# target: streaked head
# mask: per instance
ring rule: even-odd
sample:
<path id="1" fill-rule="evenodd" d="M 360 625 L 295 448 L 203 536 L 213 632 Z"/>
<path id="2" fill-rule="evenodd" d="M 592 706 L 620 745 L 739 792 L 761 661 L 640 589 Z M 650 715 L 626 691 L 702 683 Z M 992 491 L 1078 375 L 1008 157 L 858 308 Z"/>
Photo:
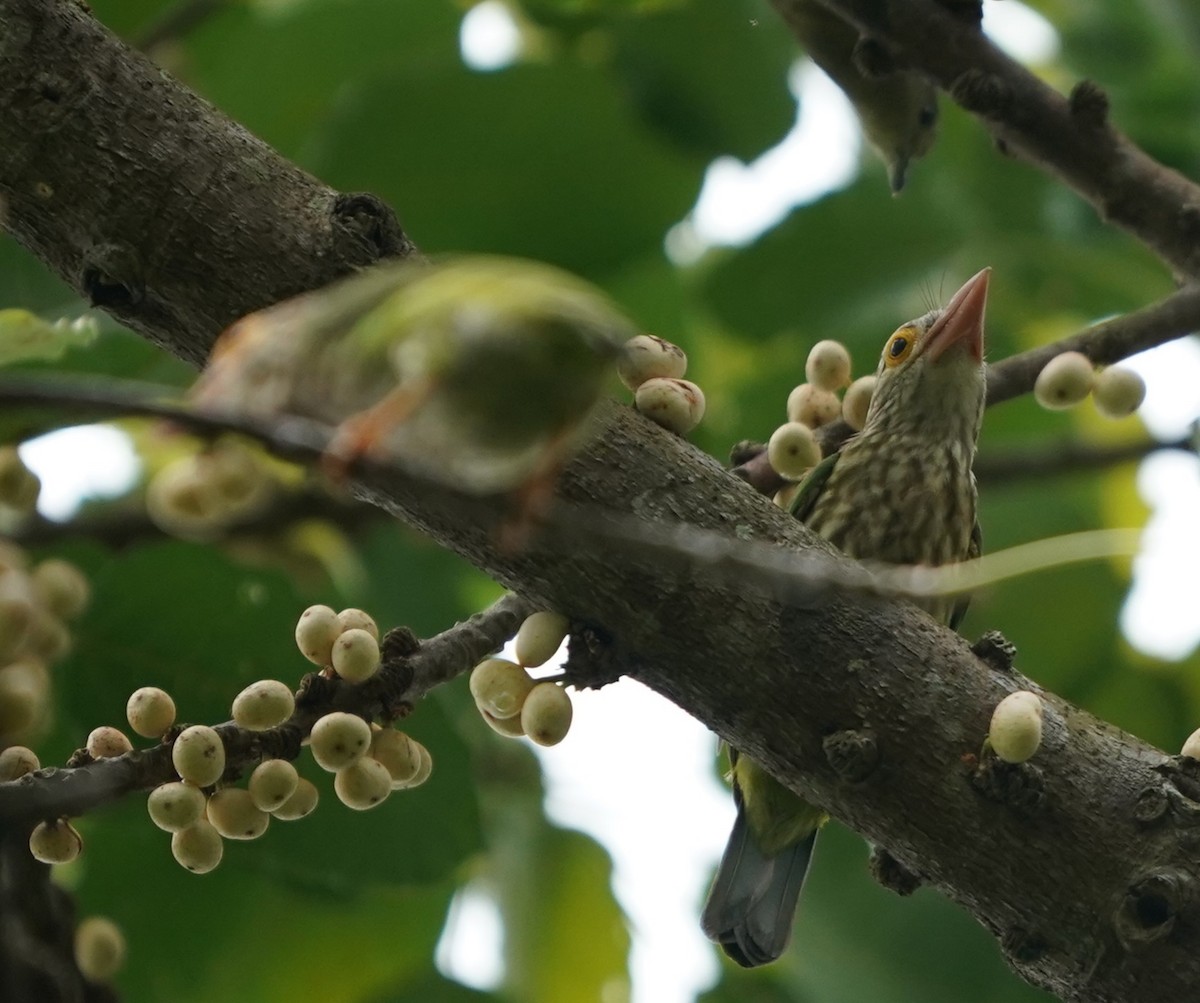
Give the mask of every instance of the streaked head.
<path id="1" fill-rule="evenodd" d="M 983 269 L 964 284 L 945 305 L 901 326 L 886 340 L 877 373 L 877 381 L 863 433 L 883 427 L 889 430 L 908 426 L 920 429 L 923 435 L 955 437 L 968 433 L 977 435 L 984 402 L 984 317 L 991 268 Z"/>

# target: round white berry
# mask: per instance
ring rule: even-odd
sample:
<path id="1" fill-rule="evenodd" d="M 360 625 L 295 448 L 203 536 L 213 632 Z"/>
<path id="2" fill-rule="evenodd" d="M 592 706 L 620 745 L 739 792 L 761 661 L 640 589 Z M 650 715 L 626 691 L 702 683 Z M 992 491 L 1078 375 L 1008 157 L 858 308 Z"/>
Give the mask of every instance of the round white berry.
<path id="1" fill-rule="evenodd" d="M 1038 750 L 1042 735 L 1043 706 L 1040 698 L 1030 691 L 1015 691 L 1000 701 L 994 709 L 989 730 L 989 741 L 997 756 L 1006 762 L 1019 763 L 1028 759 Z"/>
<path id="2" fill-rule="evenodd" d="M 75 619 L 85 610 L 90 598 L 90 586 L 83 572 L 70 562 L 59 559 L 46 559 L 36 566 L 30 576 L 36 594 L 48 610 L 57 617 L 64 619 Z"/>
<path id="3" fill-rule="evenodd" d="M 1141 376 L 1133 370 L 1118 366 L 1111 366 L 1101 371 L 1096 377 L 1092 393 L 1098 411 L 1106 417 L 1116 419 L 1125 417 L 1137 410 L 1145 399 L 1146 389 L 1145 383 Z"/>
<path id="4" fill-rule="evenodd" d="M 495 732 L 506 737 L 518 738 L 526 735 L 521 723 L 520 713 L 510 718 L 498 718 L 480 707 L 480 712 L 483 719 Z"/>
<path id="5" fill-rule="evenodd" d="M 132 750 L 132 745 L 128 737 L 117 728 L 109 726 L 101 726 L 93 730 L 88 736 L 86 746 L 88 753 L 95 759 L 114 758 Z"/>
<path id="6" fill-rule="evenodd" d="M 252 772 L 248 782 L 247 789 L 256 807 L 265 812 L 273 812 L 281 808 L 296 792 L 299 782 L 299 775 L 291 762 L 281 759 L 267 759 L 260 763 Z"/>
<path id="7" fill-rule="evenodd" d="M 332 666 L 339 676 L 351 682 L 362 682 L 374 675 L 379 668 L 381 655 L 378 641 L 368 630 L 361 628 L 350 628 L 343 631 L 334 642 L 331 656 Z"/>
<path id="8" fill-rule="evenodd" d="M 220 835 L 228 839 L 251 840 L 260 837 L 267 829 L 271 816 L 256 805 L 249 791 L 241 788 L 227 787 L 214 792 L 209 798 L 207 805 L 207 817 Z"/>
<path id="9" fill-rule="evenodd" d="M 865 426 L 877 379 L 873 374 L 859 378 L 852 383 L 843 396 L 841 407 L 843 420 L 855 431 L 861 431 Z"/>
<path id="10" fill-rule="evenodd" d="M 227 514 L 227 506 L 223 496 L 207 474 L 206 467 L 194 456 L 186 456 L 159 470 L 147 484 L 145 497 L 146 511 L 152 521 L 166 532 L 188 539 L 209 540 L 216 536 Z"/>
<path id="11" fill-rule="evenodd" d="M 821 460 L 821 451 L 810 426 L 797 422 L 789 422 L 776 429 L 770 438 L 767 449 L 769 463 L 778 475 L 787 480 L 800 480 L 806 472 Z"/>
<path id="12" fill-rule="evenodd" d="M 319 792 L 315 785 L 305 777 L 299 777 L 296 789 L 290 798 L 281 806 L 272 812 L 274 817 L 283 821 L 297 820 L 306 816 L 314 810 L 319 800 Z"/>
<path id="13" fill-rule="evenodd" d="M 99 916 L 92 916 L 83 920 L 76 929 L 74 939 L 74 955 L 77 966 L 85 978 L 94 983 L 107 982 L 118 972 L 124 963 L 126 952 L 126 941 L 120 929 L 111 919 Z"/>
<path id="14" fill-rule="evenodd" d="M 636 391 L 641 384 L 652 378 L 678 378 L 683 376 L 687 367 L 687 356 L 680 347 L 657 336 L 642 334 L 629 339 L 625 344 L 617 364 L 618 376 L 629 390 Z"/>
<path id="15" fill-rule="evenodd" d="M 411 789 L 422 785 L 430 778 L 433 766 L 432 758 L 427 748 L 414 740 L 413 743 L 420 757 L 420 763 L 416 772 L 410 781 L 404 786 Z"/>
<path id="16" fill-rule="evenodd" d="M 34 828 L 29 839 L 30 850 L 35 859 L 47 864 L 58 864 L 67 863 L 75 859 L 82 850 L 82 839 L 67 819 L 62 818 L 54 821 L 43 821 Z"/>
<path id="17" fill-rule="evenodd" d="M 565 689 L 553 682 L 543 682 L 536 685 L 527 698 L 521 713 L 521 722 L 527 736 L 541 746 L 552 746 L 561 742 L 568 732 L 572 720 L 573 712 L 571 700 Z"/>
<path id="18" fill-rule="evenodd" d="M 203 817 L 206 800 L 202 791 L 196 785 L 186 782 L 178 781 L 162 784 L 151 791 L 147 801 L 147 810 L 154 824 L 165 831 L 176 832 L 188 827 Z"/>
<path id="19" fill-rule="evenodd" d="M 314 759 L 324 769 L 330 772 L 336 772 L 364 755 L 370 746 L 372 735 L 369 725 L 361 717 L 345 712 L 332 712 L 319 719 L 312 728 L 310 746 Z"/>
<path id="20" fill-rule="evenodd" d="M 1196 759 L 1200 759 L 1200 729 L 1196 729 L 1185 741 L 1182 747 L 1180 755 Z"/>
<path id="21" fill-rule="evenodd" d="M 348 807 L 355 810 L 366 810 L 374 807 L 381 803 L 390 795 L 392 788 L 392 778 L 386 766 L 377 760 L 369 757 L 361 757 L 336 772 L 334 783 L 335 793 L 339 800 Z"/>
<path id="22" fill-rule="evenodd" d="M 174 741 L 172 749 L 172 760 L 176 771 L 182 779 L 201 787 L 212 785 L 222 776 L 225 768 L 225 751 L 221 738 L 213 728 L 203 725 L 193 725 L 183 730 Z"/>
<path id="23" fill-rule="evenodd" d="M 149 738 L 159 738 L 174 724 L 176 713 L 175 703 L 169 694 L 160 688 L 147 686 L 137 689 L 130 696 L 127 702 L 127 719 L 133 731 L 138 735 Z"/>
<path id="24" fill-rule="evenodd" d="M 506 659 L 490 658 L 475 667 L 470 676 L 470 690 L 478 708 L 496 718 L 507 719 L 520 714 L 524 700 L 534 685 L 534 681 L 522 667 Z"/>
<path id="25" fill-rule="evenodd" d="M 215 827 L 206 819 L 201 819 L 186 828 L 174 833 L 171 842 L 171 850 L 176 861 L 187 870 L 199 874 L 210 872 L 220 863 L 223 855 L 223 841 Z"/>
<path id="26" fill-rule="evenodd" d="M 407 785 L 415 775 L 420 764 L 420 754 L 416 744 L 404 733 L 393 728 L 384 728 L 374 733 L 368 754 L 386 767 L 391 777 L 393 789 Z"/>
<path id="27" fill-rule="evenodd" d="M 320 666 L 329 666 L 333 644 L 343 629 L 337 613 L 326 605 L 313 605 L 306 609 L 299 618 L 295 631 L 295 639 L 300 652 L 310 661 Z"/>
<path id="28" fill-rule="evenodd" d="M 686 434 L 698 425 L 705 411 L 705 398 L 700 388 L 690 381 L 674 378 L 651 378 L 637 388 L 634 405 L 638 411 L 661 426 L 680 435 Z"/>
<path id="29" fill-rule="evenodd" d="M 1072 351 L 1062 353 L 1051 359 L 1040 372 L 1035 382 L 1034 395 L 1040 405 L 1049 410 L 1063 410 L 1075 406 L 1084 400 L 1093 388 L 1095 376 L 1091 361 L 1081 353 Z"/>
<path id="30" fill-rule="evenodd" d="M 841 405 L 836 394 L 811 383 L 797 385 L 791 392 L 787 400 L 786 410 L 789 421 L 804 424 L 814 429 L 831 422 L 841 414 Z"/>
<path id="31" fill-rule="evenodd" d="M 0 739 L 11 741 L 31 733 L 45 716 L 48 699 L 48 676 L 42 663 L 30 660 L 24 660 L 0 668 Z"/>
<path id="32" fill-rule="evenodd" d="M 567 636 L 569 628 L 569 623 L 566 617 L 558 613 L 547 611 L 540 611 L 532 614 L 523 621 L 515 638 L 515 650 L 517 662 L 525 668 L 540 667 L 553 656 Z"/>
<path id="33" fill-rule="evenodd" d="M 30 749 L 24 746 L 12 745 L 0 752 L 0 783 L 15 780 L 27 774 L 40 769 L 40 762 L 36 754 Z"/>
<path id="34" fill-rule="evenodd" d="M 829 391 L 834 391 L 849 384 L 851 376 L 851 359 L 848 351 L 843 344 L 835 340 L 823 340 L 816 343 L 811 349 L 807 358 L 805 369 L 806 378 L 809 383 Z"/>
<path id="35" fill-rule="evenodd" d="M 241 727 L 254 731 L 269 730 L 287 721 L 293 714 L 295 707 L 294 695 L 287 685 L 277 680 L 260 680 L 246 687 L 232 702 L 232 719 Z"/>
<path id="36" fill-rule="evenodd" d="M 336 615 L 343 631 L 354 628 L 368 631 L 377 642 L 380 638 L 380 632 L 376 621 L 363 610 L 356 608 L 346 608 Z"/>
<path id="37" fill-rule="evenodd" d="M 28 653 L 49 663 L 57 661 L 66 655 L 71 647 L 71 636 L 65 625 L 56 617 L 43 610 L 35 610 L 24 645 Z"/>

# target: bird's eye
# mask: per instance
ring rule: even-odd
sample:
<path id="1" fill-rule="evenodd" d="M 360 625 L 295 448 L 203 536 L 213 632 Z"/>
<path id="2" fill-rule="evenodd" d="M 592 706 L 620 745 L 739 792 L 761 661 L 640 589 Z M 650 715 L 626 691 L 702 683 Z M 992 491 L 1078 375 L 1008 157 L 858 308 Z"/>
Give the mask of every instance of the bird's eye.
<path id="1" fill-rule="evenodd" d="M 935 104 L 922 107 L 919 112 L 918 117 L 918 124 L 923 129 L 929 129 L 936 125 L 938 118 L 938 108 Z"/>
<path id="2" fill-rule="evenodd" d="M 915 340 L 915 333 L 911 327 L 905 326 L 896 331 L 889 340 L 884 351 L 884 362 L 889 367 L 893 367 L 903 362 L 911 353 Z"/>

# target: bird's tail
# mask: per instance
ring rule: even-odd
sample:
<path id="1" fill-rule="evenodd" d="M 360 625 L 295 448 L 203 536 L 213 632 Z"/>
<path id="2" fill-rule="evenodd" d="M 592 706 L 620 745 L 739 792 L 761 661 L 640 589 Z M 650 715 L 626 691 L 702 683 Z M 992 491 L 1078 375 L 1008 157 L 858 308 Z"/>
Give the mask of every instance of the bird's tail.
<path id="1" fill-rule="evenodd" d="M 743 967 L 754 967 L 772 962 L 781 956 L 789 940 L 797 903 L 810 863 L 817 835 L 817 829 L 799 842 L 787 846 L 776 856 L 765 856 L 750 831 L 744 810 L 740 808 L 701 917 L 701 924 L 706 936 L 719 944 L 729 957 Z"/>

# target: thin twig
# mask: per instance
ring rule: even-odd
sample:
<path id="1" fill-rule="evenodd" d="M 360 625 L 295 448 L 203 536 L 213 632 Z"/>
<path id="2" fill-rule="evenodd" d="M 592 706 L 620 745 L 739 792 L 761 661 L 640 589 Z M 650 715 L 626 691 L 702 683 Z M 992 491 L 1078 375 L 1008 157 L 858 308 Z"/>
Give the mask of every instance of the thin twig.
<path id="1" fill-rule="evenodd" d="M 1197 441 L 1193 436 L 1163 442 L 1150 440 L 1112 445 L 1103 445 L 1070 440 L 1034 449 L 1018 449 L 979 455 L 974 466 L 977 481 L 982 485 L 1002 485 L 1033 478 L 1104 469 L 1124 463 L 1140 460 L 1153 453 L 1165 450 L 1178 450 L 1197 454 Z"/>
<path id="2" fill-rule="evenodd" d="M 385 666 L 367 682 L 355 684 L 315 675 L 307 676 L 297 698 L 297 709 L 289 721 L 269 731 L 253 732 L 228 722 L 215 726 L 226 748 L 226 779 L 235 779 L 266 757 L 297 758 L 303 741 L 319 718 L 335 710 L 353 713 L 370 720 L 394 717 L 398 709 L 410 706 L 430 691 L 471 668 L 515 634 L 522 620 L 536 608 L 516 595 L 506 595 L 486 610 L 422 643 L 416 652 Z M 138 790 L 145 790 L 177 778 L 171 760 L 171 744 L 162 744 L 114 758 L 98 760 L 76 767 L 47 768 L 0 785 L 0 827 L 28 828 L 41 819 L 77 817 Z"/>
<path id="3" fill-rule="evenodd" d="M 956 16 L 946 4 L 928 0 L 818 0 L 874 40 L 891 48 L 902 64 L 913 66 L 936 81 L 959 104 L 982 119 L 1007 151 L 1028 160 L 1059 179 L 1093 205 L 1100 218 L 1129 231 L 1181 275 L 1200 277 L 1200 186 L 1154 160 L 1109 123 L 1107 95 L 1095 84 L 1082 80 L 1066 98 L 997 48 L 979 29 L 977 18 Z M 785 16 L 790 8 L 813 0 L 772 0 Z"/>

